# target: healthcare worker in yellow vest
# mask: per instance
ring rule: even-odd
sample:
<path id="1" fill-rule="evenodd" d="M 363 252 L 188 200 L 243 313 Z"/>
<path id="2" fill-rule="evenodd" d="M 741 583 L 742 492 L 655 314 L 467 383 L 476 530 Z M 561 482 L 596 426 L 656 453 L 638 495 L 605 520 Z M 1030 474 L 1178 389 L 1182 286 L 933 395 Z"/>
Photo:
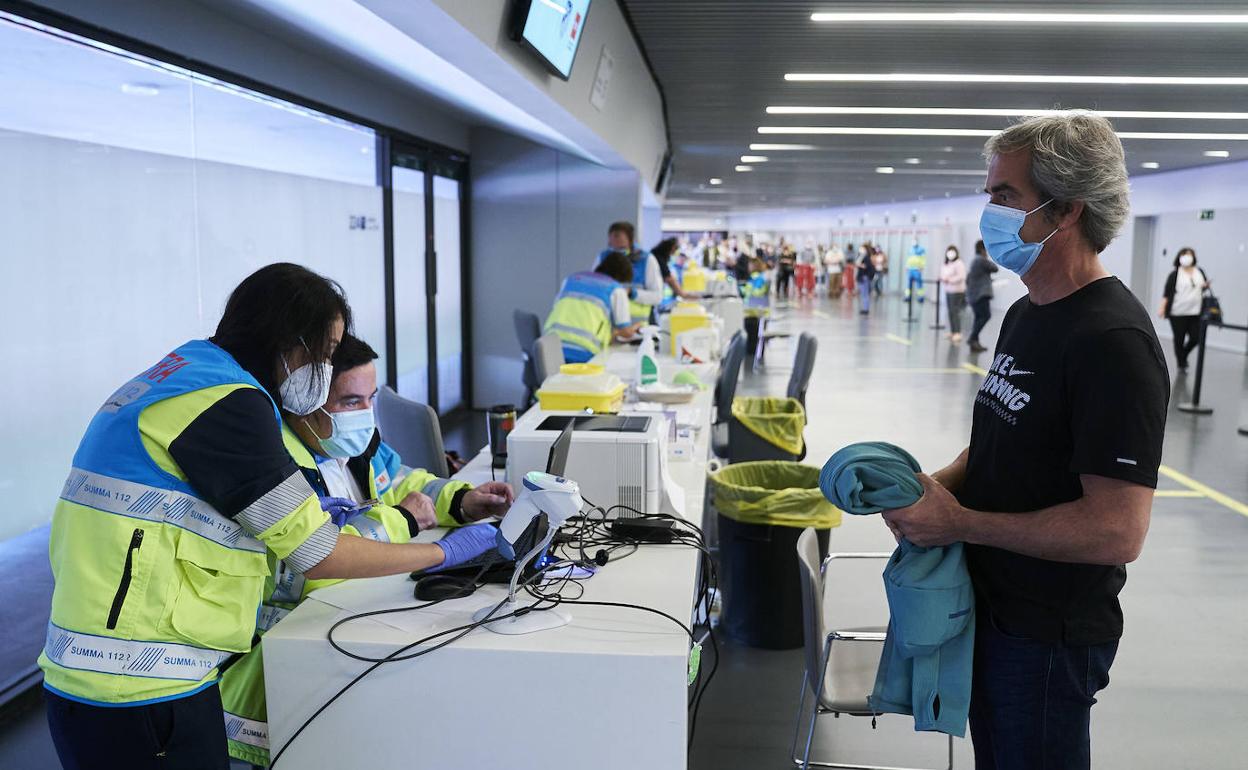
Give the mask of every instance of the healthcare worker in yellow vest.
<path id="1" fill-rule="evenodd" d="M 632 276 L 632 267 L 628 257 L 618 253 L 610 253 L 602 260 L 594 271 L 573 273 L 564 280 L 551 312 L 544 325 L 544 333 L 555 333 L 562 341 L 565 363 L 585 363 L 603 351 L 613 340 L 625 340 L 635 335 L 643 323 L 630 321 L 630 310 L 625 287 Z"/>
<path id="2" fill-rule="evenodd" d="M 285 415 L 283 434 L 286 446 L 315 489 L 329 498 L 330 515 L 343 534 L 366 537 L 384 542 L 407 542 L 423 529 L 460 526 L 505 514 L 513 499 L 512 487 L 504 482 L 487 482 L 474 489 L 471 484 L 438 478 L 432 474 L 404 466 L 398 454 L 381 439 L 374 417 L 374 399 L 377 389 L 376 353 L 366 342 L 346 333 L 332 357 L 333 372 L 327 405 L 308 416 Z M 257 646 L 224 673 L 220 684 L 230 756 L 256 766 L 268 766 L 270 757 L 261 647 Z M 269 554 L 276 579 L 267 585 L 258 632 L 266 631 L 312 591 L 339 580 L 305 580 Z M 377 499 L 378 505 L 360 507 L 361 502 Z"/>
<path id="3" fill-rule="evenodd" d="M 300 266 L 282 263 L 259 269 L 232 291 L 214 337 L 184 344 L 118 388 L 95 413 L 79 445 L 53 515 L 49 551 L 55 584 L 46 644 L 41 656 L 50 733 L 65 770 L 96 768 L 228 769 L 229 762 L 218 680 L 221 664 L 251 649 L 269 565 L 268 551 L 309 579 L 367 577 L 452 566 L 486 551 L 494 542 L 462 528 L 467 537 L 436 544 L 384 543 L 361 537 L 343 537 L 283 443 L 281 414 L 310 415 L 326 403 L 331 377 L 330 357 L 351 323 L 350 309 L 338 285 Z"/>
<path id="4" fill-rule="evenodd" d="M 651 323 L 652 309 L 662 303 L 664 296 L 664 285 L 661 267 L 657 259 L 646 250 L 637 248 L 635 244 L 635 228 L 631 222 L 622 221 L 611 224 L 608 233 L 608 248 L 600 253 L 595 262 L 595 268 L 608 256 L 613 253 L 621 254 L 629 259 L 634 274 L 628 283 L 631 319 L 633 323 L 646 324 Z"/>

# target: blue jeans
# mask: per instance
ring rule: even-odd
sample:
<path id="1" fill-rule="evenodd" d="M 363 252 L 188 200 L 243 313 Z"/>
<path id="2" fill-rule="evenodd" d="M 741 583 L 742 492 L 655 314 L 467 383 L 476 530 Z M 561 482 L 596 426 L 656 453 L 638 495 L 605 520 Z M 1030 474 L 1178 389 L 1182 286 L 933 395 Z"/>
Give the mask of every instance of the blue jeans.
<path id="1" fill-rule="evenodd" d="M 970 720 L 977 770 L 1074 770 L 1090 768 L 1090 708 L 1096 703 L 1095 694 L 1109 683 L 1109 671 L 1118 648 L 1118 641 L 1088 646 L 1072 646 L 1012 636 L 1000 630 L 988 611 L 978 613 Z"/>
<path id="2" fill-rule="evenodd" d="M 861 306 L 862 311 L 868 311 L 870 307 L 870 297 L 872 285 L 871 279 L 864 277 L 860 277 L 857 282 L 859 290 Z"/>

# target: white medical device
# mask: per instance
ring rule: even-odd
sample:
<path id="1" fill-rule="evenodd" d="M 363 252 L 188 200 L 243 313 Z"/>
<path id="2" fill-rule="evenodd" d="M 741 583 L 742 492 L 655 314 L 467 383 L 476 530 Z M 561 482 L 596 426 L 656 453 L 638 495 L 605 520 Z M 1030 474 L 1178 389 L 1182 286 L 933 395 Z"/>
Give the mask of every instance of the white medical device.
<path id="1" fill-rule="evenodd" d="M 661 512 L 664 467 L 666 460 L 668 422 L 659 415 L 590 415 L 568 412 L 544 412 L 536 407 L 521 417 L 508 437 L 507 477 L 520 495 L 520 480 L 530 470 L 545 468 L 550 447 L 569 423 L 574 423 L 565 475 L 577 480 L 582 494 L 589 503 L 607 509 L 621 505 L 645 513 Z M 626 509 L 618 515 L 630 516 Z"/>
<path id="2" fill-rule="evenodd" d="M 501 555 L 516 562 L 510 583 L 507 603 L 494 612 L 496 605 L 484 606 L 473 615 L 474 621 L 480 622 L 493 612 L 501 618 L 487 622 L 486 629 L 502 634 L 522 634 L 566 625 L 571 619 L 569 615 L 557 609 L 516 613 L 522 609 L 516 601 L 516 593 L 521 576 L 530 562 L 545 553 L 559 527 L 582 510 L 583 503 L 577 483 L 568 479 L 533 470 L 523 477 L 519 494 L 500 524 L 496 539 L 497 548 Z"/>

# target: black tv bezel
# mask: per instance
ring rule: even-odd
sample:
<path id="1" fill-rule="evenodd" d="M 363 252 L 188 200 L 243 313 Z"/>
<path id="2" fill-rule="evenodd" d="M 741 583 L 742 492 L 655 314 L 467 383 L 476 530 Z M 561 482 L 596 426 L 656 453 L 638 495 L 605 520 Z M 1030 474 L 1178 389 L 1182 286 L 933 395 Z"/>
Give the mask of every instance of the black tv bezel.
<path id="1" fill-rule="evenodd" d="M 566 82 L 569 80 L 582 44 L 584 31 L 590 11 L 594 6 L 594 0 L 589 0 L 582 23 L 581 32 L 566 75 L 537 48 L 524 37 L 524 28 L 534 0 L 515 0 L 512 11 L 511 28 L 511 39 L 530 52 L 545 68 L 549 73 Z"/>

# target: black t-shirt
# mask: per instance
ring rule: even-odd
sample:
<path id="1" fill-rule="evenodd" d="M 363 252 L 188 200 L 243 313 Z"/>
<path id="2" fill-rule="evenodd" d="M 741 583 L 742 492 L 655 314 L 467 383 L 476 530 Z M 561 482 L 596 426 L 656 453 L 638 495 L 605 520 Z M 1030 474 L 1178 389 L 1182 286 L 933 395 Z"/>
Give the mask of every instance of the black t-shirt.
<path id="1" fill-rule="evenodd" d="M 976 397 L 966 480 L 957 498 L 972 510 L 1022 515 L 1083 497 L 1080 474 L 1098 475 L 1156 488 L 1169 393 L 1168 371 L 1151 320 L 1141 304 L 1118 279 L 1105 277 L 1052 304 L 1037 306 L 1024 296 L 1005 315 L 991 368 Z M 979 598 L 1007 632 L 1022 636 L 1079 645 L 1112 641 L 1122 634 L 1122 612 L 1117 597 L 1126 580 L 1126 567 L 1063 563 L 1040 559 L 986 546 L 967 546 L 968 564 Z"/>

